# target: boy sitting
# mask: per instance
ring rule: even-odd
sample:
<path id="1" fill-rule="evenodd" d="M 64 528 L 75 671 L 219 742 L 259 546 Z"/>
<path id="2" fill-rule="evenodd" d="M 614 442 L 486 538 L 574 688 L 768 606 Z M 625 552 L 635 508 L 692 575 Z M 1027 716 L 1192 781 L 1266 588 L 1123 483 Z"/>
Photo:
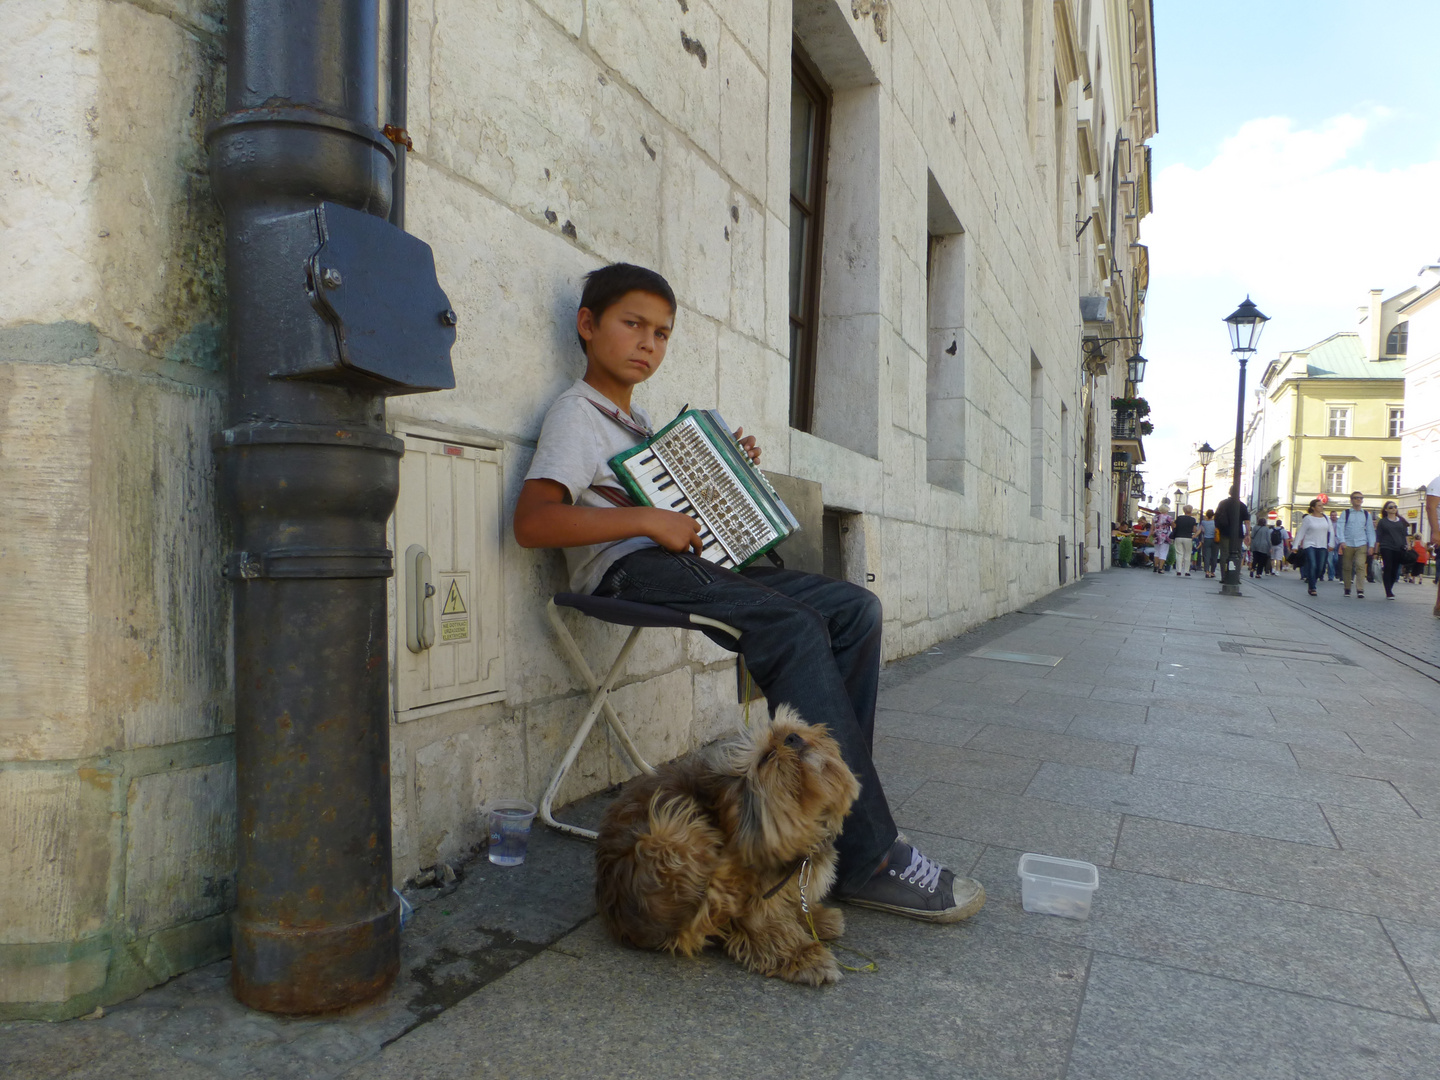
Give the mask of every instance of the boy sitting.
<path id="1" fill-rule="evenodd" d="M 667 281 L 653 270 L 617 263 L 588 274 L 577 316 L 577 330 L 587 359 L 586 374 L 551 404 L 514 513 L 514 535 L 523 548 L 563 547 L 573 591 L 664 606 L 717 619 L 740 630 L 739 649 L 771 708 L 790 702 L 808 722 L 826 724 L 862 788 L 837 843 L 839 870 L 835 898 L 927 921 L 949 923 L 969 917 L 982 907 L 986 895 L 978 882 L 956 876 L 922 854 L 899 836 L 871 757 L 880 658 L 881 614 L 878 598 L 862 587 L 818 575 L 756 565 L 735 573 L 701 559 L 699 525 L 684 513 L 630 504 L 607 461 L 651 434 L 649 415 L 631 402 L 634 387 L 652 376 L 663 361 L 675 321 L 676 301 Z M 761 450 L 740 428 L 734 436 L 758 464 Z"/>

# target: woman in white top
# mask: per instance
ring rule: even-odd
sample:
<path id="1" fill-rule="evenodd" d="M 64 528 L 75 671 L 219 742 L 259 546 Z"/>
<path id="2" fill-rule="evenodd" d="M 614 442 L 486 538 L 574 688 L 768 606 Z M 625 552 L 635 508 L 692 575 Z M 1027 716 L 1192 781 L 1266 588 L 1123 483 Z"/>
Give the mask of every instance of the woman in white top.
<path id="1" fill-rule="evenodd" d="M 1318 498 L 1310 501 L 1308 513 L 1302 518 L 1294 537 L 1293 549 L 1302 553 L 1301 570 L 1307 584 L 1310 597 L 1317 595 L 1316 583 L 1328 559 L 1328 551 L 1333 542 L 1331 523 L 1323 511 L 1321 502 Z"/>

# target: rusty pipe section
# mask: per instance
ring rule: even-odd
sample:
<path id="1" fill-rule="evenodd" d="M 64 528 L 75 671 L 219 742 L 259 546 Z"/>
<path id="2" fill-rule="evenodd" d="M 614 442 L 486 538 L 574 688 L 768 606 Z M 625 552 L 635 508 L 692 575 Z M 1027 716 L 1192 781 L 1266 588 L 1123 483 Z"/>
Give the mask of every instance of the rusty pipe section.
<path id="1" fill-rule="evenodd" d="M 232 982 L 237 999 L 260 1010 L 293 1014 L 325 1012 L 370 999 L 387 988 L 398 971 L 398 909 L 391 889 L 386 578 L 393 572 L 385 525 L 396 501 L 401 443 L 385 431 L 385 397 L 453 385 L 448 354 L 455 333 L 426 308 L 445 307 L 427 246 L 386 223 L 396 149 L 377 129 L 378 0 L 230 0 L 227 109 L 206 135 L 214 188 L 225 213 L 229 325 L 227 428 L 215 436 L 222 505 L 233 539 L 223 572 L 232 582 L 239 837 Z M 385 296 L 384 327 L 362 325 L 375 295 Z"/>

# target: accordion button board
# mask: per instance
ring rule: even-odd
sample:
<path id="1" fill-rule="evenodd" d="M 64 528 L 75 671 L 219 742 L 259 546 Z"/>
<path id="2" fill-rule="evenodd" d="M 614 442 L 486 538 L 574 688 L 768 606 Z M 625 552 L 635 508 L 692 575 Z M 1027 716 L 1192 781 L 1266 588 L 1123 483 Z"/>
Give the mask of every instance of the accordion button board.
<path id="1" fill-rule="evenodd" d="M 761 473 L 738 446 L 720 414 L 712 410 L 687 410 L 645 443 L 610 460 L 611 467 L 633 496 L 643 504 L 684 513 L 697 521 L 703 546 L 701 557 L 722 567 L 737 569 L 749 564 L 799 528 L 799 524 Z"/>

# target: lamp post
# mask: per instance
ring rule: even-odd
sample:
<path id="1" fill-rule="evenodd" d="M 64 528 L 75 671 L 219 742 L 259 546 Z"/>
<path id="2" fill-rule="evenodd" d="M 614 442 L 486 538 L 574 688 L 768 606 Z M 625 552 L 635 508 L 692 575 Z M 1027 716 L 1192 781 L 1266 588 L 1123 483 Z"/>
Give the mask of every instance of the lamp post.
<path id="1" fill-rule="evenodd" d="M 1138 353 L 1127 359 L 1127 374 L 1129 382 L 1137 385 L 1143 381 L 1148 361 Z"/>
<path id="2" fill-rule="evenodd" d="M 1259 338 L 1268 317 L 1262 314 L 1247 296 L 1244 302 L 1224 320 L 1228 325 L 1233 354 L 1238 359 L 1240 367 L 1234 458 L 1233 481 L 1229 496 L 1232 501 L 1230 517 L 1228 543 L 1222 570 L 1221 589 L 1223 595 L 1240 596 L 1241 532 L 1239 486 L 1241 469 L 1246 370 L 1246 364 L 1257 350 Z"/>
<path id="3" fill-rule="evenodd" d="M 1204 514 L 1208 466 L 1213 458 L 1215 451 L 1207 441 L 1197 450 L 1197 455 L 1202 465 L 1202 484 L 1199 513 L 1202 518 Z"/>

